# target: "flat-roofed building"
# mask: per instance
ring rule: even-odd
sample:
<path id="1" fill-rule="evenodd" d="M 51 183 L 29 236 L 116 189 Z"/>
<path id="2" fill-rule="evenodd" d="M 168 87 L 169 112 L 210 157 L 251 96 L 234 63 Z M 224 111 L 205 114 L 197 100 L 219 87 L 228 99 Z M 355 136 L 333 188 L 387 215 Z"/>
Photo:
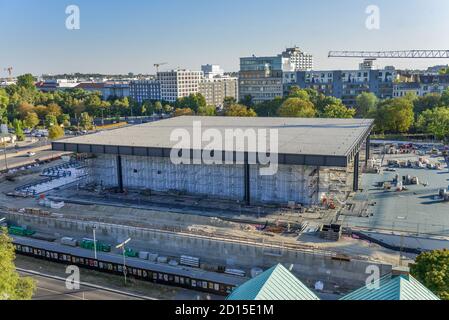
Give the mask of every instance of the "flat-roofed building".
<path id="1" fill-rule="evenodd" d="M 344 172 L 343 189 L 358 190 L 359 178 L 359 153 L 365 143 L 368 147 L 369 135 L 373 126 L 373 120 L 365 119 L 256 118 L 183 116 L 160 121 L 52 142 L 54 150 L 96 155 L 88 163 L 90 182 L 106 187 L 115 187 L 119 189 L 148 189 L 159 192 L 179 191 L 180 193 L 245 202 L 249 204 L 278 204 L 299 203 L 307 206 L 320 203 L 324 195 L 331 194 L 329 169 L 339 168 Z M 220 135 L 222 141 L 211 148 L 208 142 L 197 135 L 207 131 Z M 180 130 L 191 142 L 178 150 L 179 142 L 171 139 L 174 133 L 179 134 Z M 266 141 L 254 139 L 253 131 L 258 133 L 265 129 Z M 270 167 L 275 169 L 267 174 L 262 172 Z M 265 149 L 260 149 L 260 142 L 265 144 Z M 187 162 L 177 162 L 180 156 Z M 213 162 L 204 160 L 213 158 Z"/>

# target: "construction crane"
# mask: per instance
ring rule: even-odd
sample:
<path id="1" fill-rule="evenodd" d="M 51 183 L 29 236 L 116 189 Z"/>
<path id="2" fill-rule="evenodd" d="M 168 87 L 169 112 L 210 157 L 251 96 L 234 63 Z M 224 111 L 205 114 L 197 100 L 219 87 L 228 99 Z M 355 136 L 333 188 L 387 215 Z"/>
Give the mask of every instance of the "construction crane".
<path id="1" fill-rule="evenodd" d="M 330 51 L 328 55 L 329 58 L 335 58 L 339 57 L 344 58 L 362 58 L 369 59 L 392 58 L 399 58 L 403 59 L 408 58 L 449 58 L 449 50 L 404 50 L 402 51 Z"/>
<path id="2" fill-rule="evenodd" d="M 165 65 L 169 64 L 165 62 L 161 62 L 163 63 L 156 63 L 155 62 L 154 67 L 156 67 L 157 72 L 159 72 L 159 67 Z"/>

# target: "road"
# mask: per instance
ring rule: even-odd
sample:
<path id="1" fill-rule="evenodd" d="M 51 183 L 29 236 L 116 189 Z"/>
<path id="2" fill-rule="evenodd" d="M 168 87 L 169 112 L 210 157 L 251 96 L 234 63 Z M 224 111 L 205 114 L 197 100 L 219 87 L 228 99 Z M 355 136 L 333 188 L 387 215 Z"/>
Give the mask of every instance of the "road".
<path id="1" fill-rule="evenodd" d="M 66 288 L 65 281 L 31 273 L 22 270 L 18 272 L 23 276 L 33 277 L 36 281 L 36 291 L 33 297 L 33 300 L 143 300 L 145 297 L 140 298 L 137 296 L 120 293 L 82 284 L 79 290 L 70 290 Z"/>
<path id="2" fill-rule="evenodd" d="M 26 166 L 24 165 L 35 163 L 37 159 L 44 159 L 55 156 L 54 157 L 58 156 L 63 153 L 55 151 L 48 149 L 46 150 L 36 151 L 35 155 L 30 157 L 25 154 L 20 154 L 12 156 L 13 155 L 7 155 L 9 156 L 6 160 L 7 165 L 9 169 L 21 166 Z M 6 167 L 4 156 L 4 154 L 0 154 L 0 170 L 4 170 Z"/>

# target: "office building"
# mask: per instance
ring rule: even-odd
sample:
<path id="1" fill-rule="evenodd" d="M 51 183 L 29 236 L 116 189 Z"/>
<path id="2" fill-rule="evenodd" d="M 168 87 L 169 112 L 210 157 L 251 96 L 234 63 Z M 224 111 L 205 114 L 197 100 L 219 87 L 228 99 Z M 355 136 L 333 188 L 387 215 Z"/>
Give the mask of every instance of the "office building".
<path id="1" fill-rule="evenodd" d="M 188 96 L 192 94 L 198 93 L 199 89 L 199 84 L 203 76 L 203 71 L 177 70 L 171 70 L 173 71 L 159 72 L 157 74 L 157 80 L 160 84 L 161 95 L 161 99 L 165 101 L 171 102 L 175 102 L 179 98 Z"/>
<path id="2" fill-rule="evenodd" d="M 207 105 L 213 105 L 218 107 L 222 106 L 225 98 L 227 97 L 231 97 L 238 100 L 238 78 L 232 77 L 228 77 L 220 76 L 222 77 L 206 78 L 206 77 L 202 79 L 199 85 L 199 92 L 205 97 Z"/>
<path id="3" fill-rule="evenodd" d="M 135 80 L 130 82 L 130 86 L 129 89 L 131 98 L 139 103 L 142 103 L 147 100 L 162 100 L 161 93 L 161 86 L 159 81 L 153 80 Z"/>

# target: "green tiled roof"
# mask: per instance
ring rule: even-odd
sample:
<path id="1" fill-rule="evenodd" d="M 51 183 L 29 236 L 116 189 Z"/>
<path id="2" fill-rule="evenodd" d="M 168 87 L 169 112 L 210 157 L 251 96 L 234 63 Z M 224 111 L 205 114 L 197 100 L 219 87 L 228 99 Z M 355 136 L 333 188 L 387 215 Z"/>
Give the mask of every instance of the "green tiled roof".
<path id="1" fill-rule="evenodd" d="M 238 287 L 227 297 L 227 300 L 319 300 L 319 298 L 310 290 L 288 270 L 280 264 L 278 264 Z"/>
<path id="2" fill-rule="evenodd" d="M 441 300 L 411 275 L 397 275 L 399 276 L 386 275 L 378 281 L 379 285 L 378 289 L 370 288 L 365 286 L 341 298 L 340 300 Z"/>

